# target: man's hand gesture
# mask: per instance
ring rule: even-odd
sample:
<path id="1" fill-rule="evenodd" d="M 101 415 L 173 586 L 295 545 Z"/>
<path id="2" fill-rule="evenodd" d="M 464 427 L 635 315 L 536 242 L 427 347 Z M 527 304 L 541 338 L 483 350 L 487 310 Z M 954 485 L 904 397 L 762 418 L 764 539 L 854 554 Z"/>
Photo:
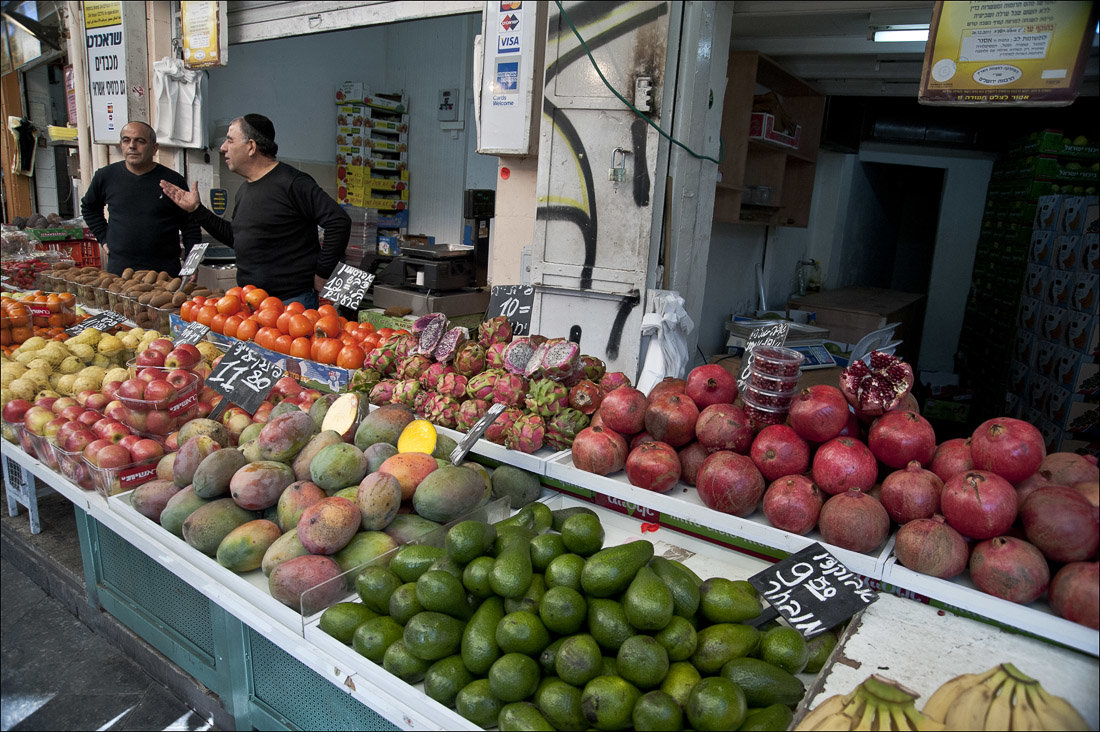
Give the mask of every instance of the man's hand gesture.
<path id="1" fill-rule="evenodd" d="M 197 182 L 193 183 L 191 191 L 183 189 L 165 180 L 161 180 L 160 185 L 165 195 L 181 208 L 188 212 L 193 212 L 200 206 L 200 200 Z"/>

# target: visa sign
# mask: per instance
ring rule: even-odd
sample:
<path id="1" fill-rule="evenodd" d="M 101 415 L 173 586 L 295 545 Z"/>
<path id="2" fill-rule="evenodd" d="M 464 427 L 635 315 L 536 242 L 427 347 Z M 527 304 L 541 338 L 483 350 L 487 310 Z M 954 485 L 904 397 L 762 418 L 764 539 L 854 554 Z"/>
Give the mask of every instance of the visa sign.
<path id="1" fill-rule="evenodd" d="M 520 38 L 519 34 L 502 34 L 498 34 L 498 54 L 511 53 L 517 53 L 521 51 L 520 42 Z"/>

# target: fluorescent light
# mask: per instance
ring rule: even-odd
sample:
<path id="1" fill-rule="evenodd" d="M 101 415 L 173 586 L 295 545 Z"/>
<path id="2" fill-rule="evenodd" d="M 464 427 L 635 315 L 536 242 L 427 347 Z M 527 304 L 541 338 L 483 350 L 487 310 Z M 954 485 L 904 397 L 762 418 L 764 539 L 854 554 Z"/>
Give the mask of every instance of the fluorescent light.
<path id="1" fill-rule="evenodd" d="M 878 42 L 927 42 L 929 35 L 929 26 L 925 24 L 913 24 L 911 25 L 892 25 L 873 29 L 873 41 Z"/>

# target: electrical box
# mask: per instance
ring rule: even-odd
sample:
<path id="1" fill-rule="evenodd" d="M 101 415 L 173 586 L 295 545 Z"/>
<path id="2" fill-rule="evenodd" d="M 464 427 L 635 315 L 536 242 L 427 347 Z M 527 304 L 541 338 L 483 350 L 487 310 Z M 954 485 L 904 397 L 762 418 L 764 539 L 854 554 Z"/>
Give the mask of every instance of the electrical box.
<path id="1" fill-rule="evenodd" d="M 457 121 L 459 108 L 458 90 L 454 88 L 439 90 L 439 95 L 437 107 L 437 119 L 440 121 Z"/>

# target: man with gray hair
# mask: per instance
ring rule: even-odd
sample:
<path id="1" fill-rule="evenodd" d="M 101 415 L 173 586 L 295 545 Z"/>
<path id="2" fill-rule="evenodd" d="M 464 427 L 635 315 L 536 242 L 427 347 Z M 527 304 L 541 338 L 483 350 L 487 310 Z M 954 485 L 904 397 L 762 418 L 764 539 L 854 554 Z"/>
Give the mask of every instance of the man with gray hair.
<path id="1" fill-rule="evenodd" d="M 166 181 L 160 185 L 165 193 L 185 211 L 193 212 L 199 224 L 220 241 L 234 248 L 237 259 L 237 284 L 252 284 L 287 302 L 297 301 L 309 308 L 317 307 L 319 292 L 344 254 L 350 235 L 350 217 L 310 176 L 278 160 L 274 126 L 267 117 L 250 113 L 232 121 L 220 150 L 230 170 L 244 177 L 245 182 L 237 191 L 231 220 L 227 221 L 200 204 L 197 182 L 190 191 Z M 317 226 L 324 230 L 323 244 L 318 241 Z"/>
<path id="2" fill-rule="evenodd" d="M 178 274 L 181 264 L 181 239 L 184 256 L 200 238 L 199 226 L 188 213 L 180 210 L 163 192 L 160 184 L 186 185 L 184 178 L 174 170 L 153 161 L 153 157 L 159 148 L 153 128 L 144 122 L 131 121 L 121 129 L 119 148 L 125 160 L 110 164 L 96 171 L 81 202 L 81 215 L 101 247 L 104 270 L 120 275 L 126 268 L 166 271 L 174 276 Z"/>

